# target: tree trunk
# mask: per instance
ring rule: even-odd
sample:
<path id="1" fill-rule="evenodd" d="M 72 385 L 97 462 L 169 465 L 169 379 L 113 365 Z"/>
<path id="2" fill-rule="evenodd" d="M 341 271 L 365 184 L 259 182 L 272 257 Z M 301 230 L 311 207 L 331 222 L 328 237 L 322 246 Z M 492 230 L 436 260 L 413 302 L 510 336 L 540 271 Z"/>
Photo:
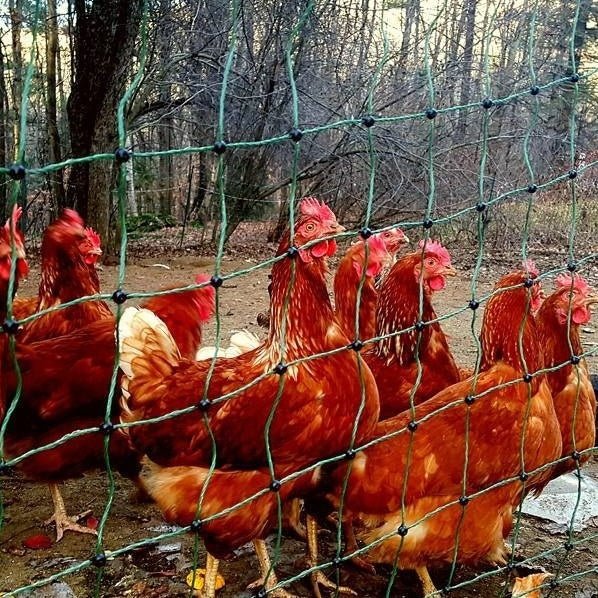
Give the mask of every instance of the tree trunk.
<path id="1" fill-rule="evenodd" d="M 78 157 L 114 151 L 118 143 L 116 114 L 119 101 L 126 88 L 130 72 L 134 46 L 141 18 L 142 0 L 95 0 L 91 5 L 83 0 L 74 0 L 76 19 L 74 42 L 74 76 L 73 87 L 67 106 L 73 156 Z M 107 255 L 117 252 L 116 239 L 110 226 L 112 163 L 102 160 L 74 166 L 71 171 L 66 201 L 77 208 L 90 226 L 94 226 L 104 241 Z"/>
<path id="2" fill-rule="evenodd" d="M 22 55 L 21 32 L 23 19 L 22 10 L 22 0 L 9 0 L 9 9 L 11 24 L 12 62 L 13 81 L 12 84 L 12 102 L 14 118 L 13 123 L 14 155 L 14 159 L 19 159 L 18 152 L 20 141 L 20 128 L 21 106 L 23 86 L 23 72 Z"/>
<path id="3" fill-rule="evenodd" d="M 4 165 L 8 163 L 7 149 L 9 144 L 8 109 L 9 104 L 8 99 L 8 95 L 4 77 L 5 59 L 2 44 L 0 44 L 0 164 Z M 7 217 L 7 202 L 8 198 L 6 185 L 0 185 L 0 222 L 4 222 Z"/>
<path id="4" fill-rule="evenodd" d="M 60 137 L 57 124 L 57 100 L 56 91 L 57 87 L 56 72 L 58 49 L 58 38 L 56 8 L 56 0 L 48 0 L 47 5 L 46 36 L 46 84 L 47 88 L 46 111 L 48 146 L 48 158 L 50 163 L 56 163 L 61 161 Z M 63 170 L 49 172 L 49 187 L 56 212 L 62 211 L 66 204 L 63 183 Z"/>
<path id="5" fill-rule="evenodd" d="M 465 0 L 463 7 L 462 17 L 465 27 L 465 33 L 464 50 L 461 73 L 461 85 L 460 102 L 462 105 L 470 102 L 472 87 L 472 76 L 473 54 L 476 11 L 476 6 L 477 0 Z M 457 127 L 457 139 L 464 142 L 467 132 L 467 120 L 469 116 L 469 112 L 464 110 L 460 112 Z"/>

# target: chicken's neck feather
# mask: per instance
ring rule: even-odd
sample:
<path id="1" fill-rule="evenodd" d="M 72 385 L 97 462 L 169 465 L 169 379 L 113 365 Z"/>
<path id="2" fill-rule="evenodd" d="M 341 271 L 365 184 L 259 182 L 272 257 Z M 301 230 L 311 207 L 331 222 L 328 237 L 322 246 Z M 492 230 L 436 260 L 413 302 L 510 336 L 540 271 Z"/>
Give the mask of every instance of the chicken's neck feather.
<path id="1" fill-rule="evenodd" d="M 414 275 L 414 264 L 410 261 L 403 259 L 394 264 L 379 292 L 376 313 L 376 332 L 377 336 L 389 335 L 414 326 L 419 321 L 428 322 L 437 318 L 431 302 L 430 293 L 424 289 L 420 289 L 420 285 Z M 376 343 L 374 351 L 380 357 L 390 362 L 395 360 L 401 365 L 406 365 L 416 359 L 418 331 L 413 329 L 408 332 L 394 335 L 380 340 Z M 418 350 L 423 351 L 430 338 L 433 328 L 440 330 L 439 324 L 435 323 L 424 327 Z M 421 317 L 420 314 L 420 292 L 423 293 Z"/>
<path id="2" fill-rule="evenodd" d="M 353 266 L 353 262 L 348 259 L 343 259 L 337 270 L 334 281 L 335 312 L 339 322 L 351 340 L 355 339 L 355 319 L 358 291 L 361 280 L 361 276 Z M 359 321 L 359 340 L 367 340 L 374 332 L 374 324 L 375 312 L 378 295 L 372 276 L 365 278 L 359 299 L 360 316 Z"/>
<path id="3" fill-rule="evenodd" d="M 85 296 L 99 293 L 99 282 L 90 273 L 90 267 L 78 258 L 67 262 L 51 257 L 46 259 L 42 265 L 42 270 L 39 291 L 38 311 Z"/>
<path id="4" fill-rule="evenodd" d="M 272 271 L 272 285 L 270 305 L 270 329 L 267 343 L 271 357 L 276 353 L 276 359 L 286 362 L 331 349 L 329 330 L 331 326 L 338 327 L 334 319 L 334 315 L 325 282 L 326 264 L 324 258 L 319 258 L 307 264 L 298 257 L 293 260 L 286 258 L 274 264 Z M 284 334 L 285 355 L 280 359 L 280 349 Z M 347 340 L 343 338 L 339 345 Z"/>
<path id="5" fill-rule="evenodd" d="M 544 363 L 539 344 L 538 329 L 533 315 L 529 309 L 527 297 L 528 289 L 520 287 L 497 293 L 490 298 L 485 310 L 480 338 L 482 347 L 482 355 L 481 370 L 487 369 L 497 362 L 502 360 L 521 372 L 534 373 L 543 367 Z M 520 337 L 523 350 L 524 365 L 520 349 Z"/>
<path id="6" fill-rule="evenodd" d="M 574 355 L 579 355 L 583 353 L 583 348 L 580 337 L 579 329 L 579 325 L 571 322 L 570 326 L 559 321 L 555 305 L 558 299 L 555 294 L 546 298 L 539 310 L 536 318 L 543 351 L 545 359 L 546 366 L 550 367 L 570 360 L 572 356 L 571 349 Z M 567 331 L 569 328 L 569 342 L 567 338 Z"/>

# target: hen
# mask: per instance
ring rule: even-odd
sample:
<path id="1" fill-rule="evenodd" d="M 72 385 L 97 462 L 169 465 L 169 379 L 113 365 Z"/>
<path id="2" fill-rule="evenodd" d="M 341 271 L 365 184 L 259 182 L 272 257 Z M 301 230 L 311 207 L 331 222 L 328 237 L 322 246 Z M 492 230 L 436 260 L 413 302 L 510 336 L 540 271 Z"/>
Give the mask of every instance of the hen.
<path id="1" fill-rule="evenodd" d="M 34 312 L 46 310 L 57 305 L 99 293 L 99 281 L 95 265 L 101 253 L 99 236 L 91 229 L 86 229 L 82 219 L 74 210 L 65 209 L 63 214 L 45 230 L 41 248 L 41 276 L 38 294 Z M 61 336 L 98 319 L 112 317 L 110 309 L 104 301 L 94 300 L 79 303 L 60 310 L 45 313 L 27 323 L 18 338 L 22 342 L 31 342 Z M 30 315 L 32 299 L 26 298 L 15 302 L 19 315 L 26 317 Z"/>
<path id="2" fill-rule="evenodd" d="M 357 536 L 369 546 L 368 557 L 373 560 L 416 570 L 427 594 L 436 591 L 426 567 L 456 561 L 475 565 L 484 561 L 504 563 L 504 538 L 511 528 L 513 508 L 517 505 L 527 484 L 541 484 L 550 474 L 538 469 L 560 457 L 562 443 L 551 394 L 544 376 L 535 374 L 542 366 L 538 332 L 529 308 L 540 300 L 536 273 L 519 271 L 503 277 L 488 302 L 484 315 L 481 337 L 483 353 L 482 370 L 476 377 L 455 384 L 414 408 L 414 419 L 410 410 L 378 424 L 366 448 L 357 454 L 349 472 L 346 463 L 336 468 L 331 475 L 335 490 L 328 495 L 337 505 L 345 476 L 349 476 L 343 499 L 343 514 L 362 524 Z"/>
<path id="3" fill-rule="evenodd" d="M 123 423 L 136 425 L 125 429 L 135 447 L 156 463 L 145 467 L 144 486 L 169 520 L 187 526 L 199 519 L 207 550 L 213 557 L 222 558 L 249 540 L 263 538 L 275 523 L 277 500 L 275 489 L 283 502 L 310 491 L 318 481 L 317 468 L 296 477 L 287 478 L 323 458 L 346 451 L 369 434 L 378 417 L 378 394 L 373 378 L 357 353 L 347 348 L 349 341 L 335 320 L 326 285 L 326 258 L 336 251 L 336 242 L 326 238 L 343 230 L 330 209 L 311 197 L 301 201 L 293 239 L 287 232 L 278 249 L 279 260 L 273 265 L 269 336 L 259 348 L 232 359 L 217 359 L 211 377 L 209 361 L 194 362 L 182 359 L 164 327 L 148 313 L 130 311 L 121 322 L 121 366 L 126 376 L 123 382 Z M 148 425 L 140 421 L 180 410 L 176 417 Z M 259 556 L 263 574 L 268 572 L 269 564 L 264 553 Z M 206 593 L 213 596 L 214 580 L 206 578 Z M 276 583 L 274 576 L 265 575 L 267 588 Z M 231 512 L 218 516 L 223 507 L 238 506 Z M 211 463 L 218 468 L 210 478 L 208 469 Z M 202 489 L 207 489 L 200 505 L 197 501 Z M 259 490 L 261 496 L 251 500 Z"/>
<path id="4" fill-rule="evenodd" d="M 588 450 L 595 446 L 596 435 L 595 421 L 596 399 L 585 360 L 579 356 L 583 354 L 579 328 L 589 322 L 591 315 L 589 308 L 591 304 L 598 302 L 598 297 L 585 279 L 578 275 L 561 274 L 556 278 L 557 290 L 545 299 L 536 316 L 538 324 L 546 368 L 561 367 L 547 374 L 561 431 L 563 447 L 561 457 L 578 455 L 577 462 L 581 465 L 591 457 Z M 576 460 L 572 458 L 555 464 L 550 477 L 555 477 L 577 468 Z"/>
<path id="5" fill-rule="evenodd" d="M 24 238 L 18 227 L 18 222 L 22 213 L 22 209 L 15 205 L 11 216 L 0 230 L 0 319 L 4 323 L 7 317 L 7 305 L 9 298 L 9 285 L 13 263 L 13 256 L 16 260 L 12 293 L 16 293 L 20 279 L 26 277 L 28 272 L 28 265 L 25 257 Z M 15 318 L 13 301 L 11 309 L 13 318 Z M 6 337 L 2 336 L 2 342 L 5 342 Z M 14 256 L 13 253 L 13 243 L 14 245 Z"/>
<path id="6" fill-rule="evenodd" d="M 338 321 L 348 338 L 364 341 L 374 337 L 376 330 L 375 312 L 378 293 L 376 286 L 376 278 L 380 273 L 385 265 L 391 261 L 398 250 L 408 239 L 400 227 L 372 235 L 366 241 L 360 240 L 350 246 L 341 260 L 337 269 L 334 280 L 335 314 Z M 359 333 L 356 335 L 356 315 L 358 298 L 359 300 Z"/>
<path id="7" fill-rule="evenodd" d="M 428 241 L 425 245 L 420 243 L 421 250 L 403 256 L 394 264 L 380 289 L 376 312 L 376 335 L 382 337 L 363 356 L 375 377 L 380 393 L 380 418 L 385 419 L 410 408 L 411 402 L 417 404 L 429 398 L 441 390 L 460 380 L 460 374 L 434 310 L 431 300 L 433 293 L 444 288 L 446 283 L 445 277 L 455 275 L 448 250 L 438 242 Z M 422 306 L 420 314 L 420 288 L 422 295 Z M 422 372 L 418 367 L 418 355 Z"/>
<path id="8" fill-rule="evenodd" d="M 19 458 L 17 465 L 26 475 L 35 480 L 49 483 L 55 508 L 53 519 L 56 524 L 58 541 L 66 530 L 90 532 L 67 516 L 57 484 L 90 469 L 104 466 L 104 434 L 114 430 L 109 422 L 101 428 L 102 422 L 118 418 L 118 392 L 108 414 L 107 401 L 116 360 L 115 319 L 111 314 L 106 318 L 100 319 L 63 336 L 35 342 L 17 342 L 17 359 L 23 382 L 21 394 L 7 425 L 5 443 L 6 452 L 11 459 Z M 211 285 L 159 296 L 147 300 L 145 305 L 163 317 L 190 358 L 194 356 L 201 338 L 200 324 L 212 315 L 214 304 L 214 290 Z M 110 439 L 110 461 L 122 474 L 135 479 L 140 469 L 140 455 L 131 450 L 125 439 L 118 433 Z M 14 396 L 18 381 L 11 361 L 5 353 L 2 386 L 6 396 Z M 60 439 L 76 430 L 89 430 L 87 434 L 76 435 L 53 448 L 25 458 L 27 452 Z M 205 285 L 209 277 L 200 274 L 195 281 Z"/>

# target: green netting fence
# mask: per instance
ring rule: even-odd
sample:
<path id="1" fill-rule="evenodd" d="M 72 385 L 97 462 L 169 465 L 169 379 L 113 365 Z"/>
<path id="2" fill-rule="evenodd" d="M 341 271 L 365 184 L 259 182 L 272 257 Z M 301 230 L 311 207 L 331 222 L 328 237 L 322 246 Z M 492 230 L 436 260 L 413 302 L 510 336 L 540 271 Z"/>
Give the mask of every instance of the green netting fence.
<path id="1" fill-rule="evenodd" d="M 41 2 L 33 8 L 32 40 L 21 105 L 20 139 L 15 166 L 0 169 L 10 179 L 11 203 L 19 202 L 25 183 L 79 163 L 97 161 L 116 162 L 119 174 L 116 198 L 122 237 L 117 289 L 76 301 L 116 298 L 114 292 L 124 289 L 127 267 L 127 180 L 132 176 L 127 164 L 140 164 L 161 156 L 215 155 L 217 167 L 215 197 L 219 207 L 220 231 L 217 240 L 212 282 L 216 288 L 215 345 L 223 343 L 221 330 L 225 316 L 220 308 L 220 285 L 263 269 L 286 257 L 272 258 L 232 273 L 222 272 L 230 199 L 226 192 L 227 160 L 236 153 L 251 152 L 269 146 L 282 152 L 292 148 L 285 175 L 288 179 L 288 226 L 294 231 L 295 209 L 303 191 L 302 146 L 320 134 L 352 134 L 367 175 L 366 183 L 356 193 L 365 199 L 357 225 L 336 237 L 352 240 L 361 229 L 384 230 L 399 226 L 426 239 L 465 230 L 474 267 L 469 294 L 460 305 L 435 320 L 441 322 L 471 312 L 471 340 L 479 367 L 480 346 L 477 336 L 477 307 L 493 295 L 479 290 L 488 247 L 507 250 L 512 266 L 530 257 L 560 234 L 565 252 L 549 254 L 550 265 L 542 268 L 540 279 L 548 281 L 569 268 L 588 273 L 597 255 L 594 238 L 596 217 L 592 170 L 598 163 L 598 155 L 588 147 L 583 158 L 578 149 L 580 107 L 590 108 L 598 69 L 589 58 L 581 62 L 577 37 L 581 12 L 588 10 L 584 2 L 562 3 L 569 60 L 559 67 L 538 69 L 535 59 L 539 46 L 552 42 L 535 34 L 544 4 L 532 6 L 522 27 L 527 34 L 528 79 L 499 94 L 493 84 L 494 61 L 498 60 L 491 34 L 484 39 L 478 87 L 469 102 L 445 106 L 435 85 L 439 74 L 429 50 L 442 20 L 453 17 L 448 4 L 422 9 L 419 72 L 421 106 L 416 110 L 402 110 L 400 106 L 379 104 L 378 95 L 397 43 L 381 25 L 379 51 L 367 73 L 362 113 L 314 124 L 297 85 L 296 50 L 306 27 L 317 18 L 322 4 L 314 0 L 298 5 L 293 26 L 285 42 L 284 52 L 291 110 L 286 124 L 277 134 L 254 140 L 229 138 L 227 127 L 228 92 L 240 36 L 247 35 L 242 26 L 244 2 L 233 0 L 229 7 L 228 47 L 218 83 L 216 135 L 207 145 L 150 151 L 130 151 L 125 114 L 146 73 L 148 19 L 153 7 L 144 2 L 136 71 L 114 117 L 118 127 L 118 150 L 47 164 L 33 165 L 28 154 L 28 103 L 36 66 L 36 36 L 41 25 Z M 453 595 L 506 595 L 515 569 L 547 564 L 554 577 L 544 584 L 550 595 L 582 595 L 591 582 L 596 593 L 596 561 L 578 556 L 597 551 L 598 533 L 576 531 L 576 508 L 565 533 L 546 537 L 539 550 L 522 540 L 523 517 L 517 512 L 511 543 L 518 548 L 507 565 L 479 571 L 458 569 L 456 555 L 440 589 Z M 19 587 L 2 580 L 4 596 L 19 595 L 83 573 L 91 580 L 86 596 L 112 595 L 111 563 L 144 547 L 162 544 L 190 533 L 194 535 L 190 569 L 202 565 L 201 536 L 189 525 L 118 546 L 104 538 L 117 497 L 118 480 L 112 473 L 108 449 L 111 437 L 105 434 L 106 502 L 93 551 L 56 572 Z M 380 160 L 392 135 L 400 136 L 405 123 L 413 123 L 421 147 L 425 147 L 418 192 L 423 200 L 405 216 L 397 209 L 379 225 Z M 440 124 L 448 118 L 479 119 L 479 136 L 474 141 L 477 171 L 466 174 L 474 180 L 478 192 L 453 203 L 438 205 L 438 178 L 448 176 L 437 168 Z M 499 135 L 491 127 L 507 110 L 517 110 L 522 142 L 520 148 L 524 183 L 496 188 L 489 171 Z M 547 111 L 566 96 L 559 115 L 567 121 L 559 157 L 548 177 L 546 167 L 537 175 L 538 131 Z M 279 586 L 289 589 L 319 568 L 339 579 L 339 565 L 350 557 L 342 555 L 342 533 L 339 527 L 318 565 L 285 573 L 278 570 Z M 13 458 L 2 455 L 4 472 L 31 456 L 82 435 L 101 433 L 95 427 L 73 431 L 54 442 Z M 286 551 L 301 552 L 283 539 L 280 501 L 273 556 L 275 568 Z M 396 561 L 370 595 L 403 595 L 392 586 L 399 574 Z M 109 421 L 119 376 L 116 362 L 110 392 L 106 401 L 106 420 L 115 432 L 126 425 Z M 516 245 L 502 237 L 507 216 L 517 221 L 520 233 Z M 0 433 L 0 448 L 20 395 L 20 387 L 8 408 Z M 149 421 L 158 422 L 195 411 L 209 425 L 209 418 L 193 406 Z M 272 371 L 214 402 L 227 401 L 268 376 L 280 374 Z M 490 3 L 486 9 L 486 21 L 498 20 L 502 3 Z M 269 451 L 265 466 L 275 480 L 267 428 L 261 431 Z M 281 375 L 278 394 L 273 399 L 269 427 L 287 380 Z M 311 464 L 309 470 L 346 459 L 345 453 Z M 221 516 L 272 490 L 266 488 L 246 501 L 211 518 Z M 153 296 L 127 288 L 125 300 Z M 14 338 L 8 334 L 5 340 L 13 360 L 16 354 Z M 589 359 L 597 354 L 595 345 L 579 357 Z M 282 484 L 301 475 L 304 469 L 279 480 Z M 2 534 L 10 534 L 10 521 L 1 522 Z M 393 332 L 390 336 L 418 330 L 415 326 Z M 125 307 L 119 299 L 116 307 L 117 321 Z M 325 357 L 317 354 L 285 366 Z M 530 374 L 534 376 L 563 367 L 568 363 Z M 371 546 L 364 546 L 351 556 L 365 555 Z M 497 226 L 488 228 L 488 214 L 492 213 Z M 285 355 L 285 334 L 283 330 L 280 355 Z M 2 516 L 10 515 L 11 505 L 2 508 Z M 487 490 L 506 484 L 514 479 L 503 480 Z M 584 498 L 580 482 L 577 503 Z M 198 402 L 206 388 L 197 388 Z M 290 300 L 292 284 L 286 296 L 285 308 Z M 408 534 L 406 528 L 390 534 Z M 247 582 L 252 581 L 251 571 L 246 571 Z M 348 451 L 363 448 L 350 444 Z M 457 233 L 455 243 L 464 242 Z M 423 297 L 420 293 L 420 320 Z M 552 105 L 542 102 L 548 96 Z M 401 154 L 393 158 L 400 164 Z"/>

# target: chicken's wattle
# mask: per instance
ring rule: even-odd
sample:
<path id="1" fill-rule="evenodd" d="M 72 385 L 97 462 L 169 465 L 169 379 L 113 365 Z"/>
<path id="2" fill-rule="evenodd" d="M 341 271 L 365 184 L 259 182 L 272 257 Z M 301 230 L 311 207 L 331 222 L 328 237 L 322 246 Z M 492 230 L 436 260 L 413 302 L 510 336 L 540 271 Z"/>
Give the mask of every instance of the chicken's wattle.
<path id="1" fill-rule="evenodd" d="M 444 276 L 435 276 L 428 279 L 428 284 L 431 290 L 438 291 L 444 289 L 446 284 L 446 280 Z"/>

